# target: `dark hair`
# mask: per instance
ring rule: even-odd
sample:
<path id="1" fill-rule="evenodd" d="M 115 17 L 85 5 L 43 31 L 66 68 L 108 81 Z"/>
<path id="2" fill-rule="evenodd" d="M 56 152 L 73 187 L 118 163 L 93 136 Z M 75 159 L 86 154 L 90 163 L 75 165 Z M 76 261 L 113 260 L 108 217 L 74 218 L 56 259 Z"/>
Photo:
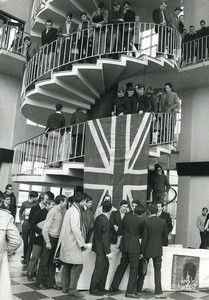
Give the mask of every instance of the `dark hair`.
<path id="1" fill-rule="evenodd" d="M 161 204 L 162 208 L 164 205 L 165 204 L 161 201 L 159 202 L 157 202 L 157 204 Z"/>
<path id="2" fill-rule="evenodd" d="M 11 184 L 7 184 L 5 188 L 6 189 L 8 189 L 10 187 L 14 188 L 13 187 Z"/>
<path id="3" fill-rule="evenodd" d="M 154 92 L 152 87 L 150 86 L 148 86 L 146 90 L 147 94 L 152 95 Z"/>
<path id="4" fill-rule="evenodd" d="M 112 199 L 110 195 L 106 194 L 106 196 L 105 194 L 102 200 L 102 204 L 103 203 L 108 201 L 109 202 L 111 202 Z M 109 197 L 110 200 L 109 201 L 104 199 L 106 198 L 104 197 Z M 101 206 L 102 206 L 102 205 L 101 204 Z"/>
<path id="5" fill-rule="evenodd" d="M 66 199 L 67 198 L 63 195 L 58 195 L 54 200 L 55 204 L 59 205 L 60 203 L 65 201 Z"/>
<path id="6" fill-rule="evenodd" d="M 47 19 L 45 23 L 49 23 L 53 24 L 53 21 L 51 19 Z"/>
<path id="7" fill-rule="evenodd" d="M 72 204 L 75 202 L 76 202 L 76 196 L 74 195 L 72 196 L 71 196 L 68 198 L 67 199 L 68 202 Z"/>
<path id="8" fill-rule="evenodd" d="M 194 28 L 194 25 L 190 25 L 189 28 Z"/>
<path id="9" fill-rule="evenodd" d="M 80 17 L 84 15 L 87 16 L 87 13 L 84 11 L 80 13 Z"/>
<path id="10" fill-rule="evenodd" d="M 68 17 L 72 18 L 73 17 L 72 13 L 68 12 L 66 15 L 66 17 Z"/>
<path id="11" fill-rule="evenodd" d="M 129 203 L 125 200 L 123 200 L 120 202 L 120 206 L 125 205 L 127 205 Z"/>
<path id="12" fill-rule="evenodd" d="M 56 111 L 60 111 L 63 107 L 61 103 L 57 103 L 59 104 L 56 104 L 55 109 L 56 107 Z"/>
<path id="13" fill-rule="evenodd" d="M 132 205 L 134 203 L 138 205 L 140 205 L 140 201 L 137 199 L 135 199 L 132 201 Z"/>
<path id="14" fill-rule="evenodd" d="M 143 214 L 145 211 L 145 210 L 144 206 L 140 205 L 136 206 L 136 207 L 134 211 L 134 214 L 139 215 Z"/>
<path id="15" fill-rule="evenodd" d="M 166 85 L 164 86 L 169 86 L 172 90 L 173 88 L 173 87 L 171 83 L 169 82 L 168 82 L 164 84 Z"/>
<path id="16" fill-rule="evenodd" d="M 52 191 L 47 191 L 46 194 L 47 194 L 49 199 L 52 200 L 54 200 L 55 196 L 54 193 L 50 192 Z"/>
<path id="17" fill-rule="evenodd" d="M 205 24 L 205 20 L 202 20 L 201 19 L 200 24 L 204 22 Z"/>
<path id="18" fill-rule="evenodd" d="M 150 213 L 151 214 L 157 214 L 158 210 L 157 205 L 155 204 L 150 204 L 148 208 L 148 210 Z"/>
<path id="19" fill-rule="evenodd" d="M 35 191 L 30 191 L 29 194 L 29 198 L 37 198 L 38 197 L 38 193 Z"/>
<path id="20" fill-rule="evenodd" d="M 26 40 L 31 41 L 31 38 L 29 36 L 25 36 L 23 40 L 25 43 Z"/>
<path id="21" fill-rule="evenodd" d="M 162 0 L 160 4 L 161 5 L 165 3 L 167 6 L 167 0 Z"/>
<path id="22" fill-rule="evenodd" d="M 140 89 L 144 88 L 145 90 L 145 85 L 140 83 L 135 86 L 138 87 L 138 89 Z"/>
<path id="23" fill-rule="evenodd" d="M 87 194 L 79 192 L 79 193 L 76 194 L 76 198 L 75 202 L 79 203 L 87 198 Z"/>
<path id="24" fill-rule="evenodd" d="M 102 205 L 102 211 L 106 213 L 110 212 L 110 211 L 112 208 L 112 203 L 108 201 L 105 201 Z"/>
<path id="25" fill-rule="evenodd" d="M 105 8 L 105 4 L 102 2 L 101 1 L 98 5 L 98 8 L 102 9 Z"/>
<path id="26" fill-rule="evenodd" d="M 160 90 L 159 88 L 154 88 L 154 93 L 157 94 L 161 91 Z"/>
<path id="27" fill-rule="evenodd" d="M 203 210 L 207 210 L 208 212 L 208 208 L 207 207 L 203 207 L 202 210 L 203 212 Z"/>
<path id="28" fill-rule="evenodd" d="M 126 5 L 131 6 L 131 3 L 129 1 L 125 1 L 124 3 L 124 7 Z"/>
<path id="29" fill-rule="evenodd" d="M 157 163 L 157 165 L 156 163 L 154 167 L 155 171 L 159 168 L 161 168 L 161 171 L 163 169 L 161 165 Z"/>

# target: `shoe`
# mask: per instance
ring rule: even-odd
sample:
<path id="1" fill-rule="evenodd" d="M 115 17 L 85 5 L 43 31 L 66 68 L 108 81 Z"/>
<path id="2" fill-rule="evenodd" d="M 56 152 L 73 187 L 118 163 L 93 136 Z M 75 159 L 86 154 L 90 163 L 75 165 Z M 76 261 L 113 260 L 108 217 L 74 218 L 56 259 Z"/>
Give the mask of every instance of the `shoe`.
<path id="1" fill-rule="evenodd" d="M 111 287 L 109 291 L 109 294 L 114 295 L 116 295 L 121 291 L 117 288 L 115 288 Z"/>
<path id="2" fill-rule="evenodd" d="M 104 296 L 104 293 L 101 291 L 90 291 L 89 293 L 90 295 L 99 296 Z"/>
<path id="3" fill-rule="evenodd" d="M 155 299 L 166 299 L 167 298 L 162 292 L 161 294 L 157 294 L 155 295 Z"/>
<path id="4" fill-rule="evenodd" d="M 55 290 L 61 290 L 62 288 L 57 286 L 55 283 L 52 287 L 48 287 Z"/>
<path id="5" fill-rule="evenodd" d="M 125 297 L 128 298 L 136 298 L 134 299 L 139 298 L 141 297 L 139 295 L 135 293 L 136 294 L 125 294 Z"/>
<path id="6" fill-rule="evenodd" d="M 62 291 L 64 293 L 68 293 L 69 292 L 69 288 L 63 288 Z"/>
<path id="7" fill-rule="evenodd" d="M 37 284 L 37 286 L 36 284 L 37 288 L 45 290 L 48 288 L 46 285 L 42 284 Z"/>
<path id="8" fill-rule="evenodd" d="M 71 296 L 81 298 L 85 296 L 78 291 L 74 289 L 69 289 L 68 295 Z"/>
<path id="9" fill-rule="evenodd" d="M 139 297 L 141 297 L 141 293 L 139 292 L 135 292 L 135 296 L 136 295 Z"/>
<path id="10" fill-rule="evenodd" d="M 30 282 L 34 282 L 34 279 L 31 275 L 27 274 L 27 280 Z"/>

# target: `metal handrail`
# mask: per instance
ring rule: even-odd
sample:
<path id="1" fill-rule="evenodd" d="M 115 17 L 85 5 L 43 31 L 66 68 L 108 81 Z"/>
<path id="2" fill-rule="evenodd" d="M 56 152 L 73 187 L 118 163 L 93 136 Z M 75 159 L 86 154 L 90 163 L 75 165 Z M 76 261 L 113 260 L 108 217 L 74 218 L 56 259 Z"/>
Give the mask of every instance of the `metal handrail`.
<path id="1" fill-rule="evenodd" d="M 25 92 L 30 85 L 30 84 L 39 79 L 46 73 L 64 68 L 68 68 L 70 64 L 91 58 L 100 56 L 126 54 L 137 58 L 144 54 L 154 57 L 159 54 L 170 58 L 174 58 L 175 61 L 179 61 L 181 57 L 178 51 L 178 47 L 177 38 L 179 34 L 176 30 L 159 24 L 140 22 L 132 22 L 128 23 L 112 24 L 103 25 L 102 28 L 95 28 L 91 27 L 72 33 L 68 37 L 60 38 L 49 44 L 43 46 L 30 60 L 27 65 L 25 73 L 25 79 L 23 83 L 23 91 Z"/>
<path id="2" fill-rule="evenodd" d="M 30 35 L 26 32 L 22 31 L 16 26 L 10 25 L 5 25 L 7 24 L 3 25 L 2 35 L 0 35 L 0 49 L 7 50 L 5 51 L 10 51 L 17 54 L 25 56 L 26 54 L 26 50 L 24 46 L 24 37 Z"/>
<path id="3" fill-rule="evenodd" d="M 182 47 L 182 67 L 183 67 L 187 65 L 194 64 L 198 62 L 200 62 L 204 60 L 209 59 L 209 35 L 203 37 L 186 42 L 183 42 Z"/>
<path id="4" fill-rule="evenodd" d="M 44 168 L 59 166 L 60 162 L 64 162 L 78 160 L 82 161 L 85 155 L 84 150 L 86 126 L 86 123 L 81 123 L 79 124 L 73 125 L 36 136 L 22 143 L 17 144 L 14 148 L 14 154 L 12 170 L 12 175 L 15 176 L 22 174 L 31 175 L 42 175 Z M 150 145 L 169 144 L 177 145 L 178 144 L 180 128 L 179 123 L 180 121 L 178 115 L 180 114 L 172 113 L 159 113 L 153 114 L 153 118 L 151 126 L 150 139 Z"/>

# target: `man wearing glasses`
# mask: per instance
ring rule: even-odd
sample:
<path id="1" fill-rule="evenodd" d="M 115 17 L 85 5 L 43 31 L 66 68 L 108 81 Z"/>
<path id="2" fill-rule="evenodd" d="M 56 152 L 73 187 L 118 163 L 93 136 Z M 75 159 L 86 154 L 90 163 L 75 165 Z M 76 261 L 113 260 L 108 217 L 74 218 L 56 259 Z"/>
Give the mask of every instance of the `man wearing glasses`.
<path id="1" fill-rule="evenodd" d="M 5 193 L 3 194 L 6 194 L 9 198 L 10 196 L 10 199 L 9 210 L 14 218 L 15 221 L 16 211 L 17 211 L 16 202 L 16 198 L 13 192 L 13 188 L 11 184 L 7 184 L 5 189 Z"/>
<path id="2" fill-rule="evenodd" d="M 167 176 L 165 175 L 161 165 L 159 164 L 155 164 L 155 174 L 153 175 L 152 182 L 152 188 L 153 194 L 152 192 L 153 203 L 157 204 L 157 203 L 161 202 L 164 203 L 165 195 L 169 190 L 170 188 L 170 184 Z"/>

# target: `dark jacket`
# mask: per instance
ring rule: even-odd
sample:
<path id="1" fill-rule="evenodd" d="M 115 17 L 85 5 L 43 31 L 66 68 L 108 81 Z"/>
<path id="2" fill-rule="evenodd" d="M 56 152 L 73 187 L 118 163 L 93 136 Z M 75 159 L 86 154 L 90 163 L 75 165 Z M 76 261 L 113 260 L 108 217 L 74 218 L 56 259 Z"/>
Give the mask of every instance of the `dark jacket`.
<path id="1" fill-rule="evenodd" d="M 120 229 L 119 230 L 118 234 L 123 236 L 122 237 L 120 247 L 120 251 L 125 252 L 137 254 L 141 253 L 140 252 L 140 242 L 139 240 L 143 232 L 144 224 L 144 219 L 134 214 L 126 214 L 122 221 L 122 225 Z"/>
<path id="2" fill-rule="evenodd" d="M 118 235 L 118 231 L 117 232 L 115 230 L 114 226 L 115 224 L 118 228 L 119 231 L 119 229 L 121 226 L 122 225 L 122 221 L 120 211 L 114 211 L 111 213 L 110 220 L 110 241 L 112 244 L 116 244 Z"/>
<path id="3" fill-rule="evenodd" d="M 104 255 L 111 253 L 110 246 L 109 233 L 110 235 L 110 226 L 108 218 L 103 214 L 100 214 L 96 219 L 94 225 L 94 236 L 92 246 L 92 251 L 99 255 Z"/>
<path id="4" fill-rule="evenodd" d="M 153 12 L 153 22 L 157 24 L 161 24 L 163 22 L 163 18 L 161 9 L 159 7 L 158 9 L 154 9 Z M 168 20 L 166 15 L 164 11 L 165 22 L 166 20 L 166 25 L 168 25 Z"/>
<path id="5" fill-rule="evenodd" d="M 151 106 L 149 97 L 145 94 L 139 97 L 138 98 L 138 105 L 137 112 L 142 111 L 145 113 L 145 112 L 149 112 L 151 110 Z"/>
<path id="6" fill-rule="evenodd" d="M 41 42 L 42 40 L 42 46 L 50 44 L 53 42 L 54 42 L 53 45 L 48 48 L 48 53 L 52 51 L 53 53 L 55 50 L 55 42 L 57 38 L 57 29 L 55 28 L 51 28 L 46 34 L 46 30 L 42 31 Z M 45 54 L 47 52 L 46 48 L 45 50 Z"/>
<path id="7" fill-rule="evenodd" d="M 168 234 L 172 231 L 173 227 L 171 218 L 169 213 L 162 211 L 160 215 L 158 216 L 161 218 L 165 220 L 167 228 L 167 234 Z M 166 236 L 163 240 L 163 246 L 167 246 L 168 244 L 168 236 Z"/>
<path id="8" fill-rule="evenodd" d="M 124 96 L 125 97 L 117 97 L 114 99 L 114 103 L 116 107 L 116 115 L 120 115 L 118 114 L 122 113 L 125 115 L 125 114 L 129 114 L 131 113 L 131 109 L 130 100 L 128 97 Z"/>
<path id="9" fill-rule="evenodd" d="M 45 132 L 49 132 L 54 130 L 59 129 L 63 127 L 65 127 L 65 118 L 62 114 L 58 113 L 54 113 L 50 115 L 47 121 L 46 128 Z M 61 133 L 62 136 L 64 133 L 64 129 Z"/>
<path id="10" fill-rule="evenodd" d="M 31 231 L 30 241 L 34 244 L 36 245 L 43 246 L 43 241 L 42 230 L 37 224 L 45 220 L 48 212 L 49 211 L 45 208 L 41 209 L 39 205 L 39 204 L 36 205 L 31 208 L 31 209 L 28 222 L 29 222 L 30 227 Z"/>
<path id="11" fill-rule="evenodd" d="M 87 114 L 81 111 L 77 111 L 73 113 L 71 119 L 71 125 L 80 124 L 80 123 L 84 123 L 89 119 Z M 83 124 L 82 124 L 77 127 L 78 126 L 73 126 L 72 131 L 72 135 L 74 135 L 78 134 L 83 135 Z"/>
<path id="12" fill-rule="evenodd" d="M 162 251 L 163 241 L 167 236 L 167 231 L 166 224 L 165 220 L 162 219 L 156 216 L 152 216 L 147 220 L 145 222 L 144 231 L 143 235 L 142 240 L 141 252 L 145 258 L 153 258 L 162 256 Z"/>

